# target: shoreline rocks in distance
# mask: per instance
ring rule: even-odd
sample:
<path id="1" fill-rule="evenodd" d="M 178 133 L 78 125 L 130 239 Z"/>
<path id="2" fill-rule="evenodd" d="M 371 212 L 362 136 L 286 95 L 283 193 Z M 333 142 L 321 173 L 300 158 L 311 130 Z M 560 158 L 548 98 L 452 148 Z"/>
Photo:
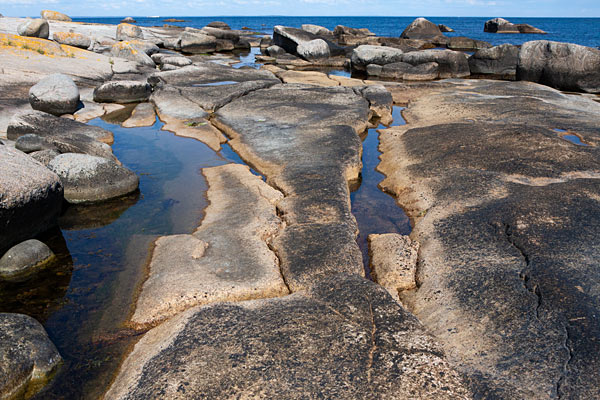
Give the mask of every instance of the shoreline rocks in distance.
<path id="1" fill-rule="evenodd" d="M 42 19 L 49 20 L 67 22 L 71 22 L 72 20 L 70 17 L 65 14 L 56 11 L 48 10 L 42 10 L 40 13 Z"/>
<path id="2" fill-rule="evenodd" d="M 528 24 L 514 24 L 503 18 L 495 18 L 485 22 L 484 27 L 484 32 L 493 33 L 507 33 L 512 34 L 516 33 L 529 34 L 546 34 L 548 33 L 540 29 L 534 27 Z"/>

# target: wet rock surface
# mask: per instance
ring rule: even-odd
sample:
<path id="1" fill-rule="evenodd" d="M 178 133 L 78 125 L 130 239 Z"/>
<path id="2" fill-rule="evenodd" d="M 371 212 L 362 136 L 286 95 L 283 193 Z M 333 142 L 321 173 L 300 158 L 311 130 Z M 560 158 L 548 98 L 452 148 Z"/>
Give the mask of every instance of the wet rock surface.
<path id="1" fill-rule="evenodd" d="M 417 291 L 400 293 L 402 300 L 444 345 L 453 363 L 465 374 L 476 397 L 525 398 L 598 398 L 598 360 L 597 285 L 595 233 L 600 225 L 598 220 L 599 162 L 596 145 L 600 137 L 596 123 L 600 110 L 597 103 L 534 84 L 484 81 L 450 81 L 452 87 L 430 88 L 412 102 L 404 113 L 408 126 L 382 131 L 382 163 L 379 168 L 388 176 L 381 186 L 398 196 L 399 201 L 416 223 L 412 238 L 420 242 Z M 560 129 L 582 138 L 583 146 L 567 140 Z"/>
<path id="2" fill-rule="evenodd" d="M 131 353 L 106 397 L 110 399 L 159 397 L 172 398 L 206 397 L 221 399 L 236 397 L 259 398 L 300 398 L 326 396 L 341 398 L 394 398 L 398 397 L 458 399 L 468 397 L 468 393 L 458 374 L 449 367 L 440 348 L 414 317 L 401 308 L 383 289 L 357 276 L 337 275 L 321 282 L 308 291 L 281 298 L 235 303 L 224 303 L 189 310 L 148 332 Z M 159 348 L 154 343 L 164 343 Z"/>
<path id="3" fill-rule="evenodd" d="M 0 395 L 4 398 L 13 398 L 30 397 L 40 390 L 51 377 L 62 361 L 61 357 L 53 343 L 49 339 L 42 325 L 33 318 L 20 314 L 0 313 L 0 361 Z"/>
<path id="4" fill-rule="evenodd" d="M 19 151 L 4 145 L 0 145 L 0 168 L 2 172 L 0 176 L 0 191 L 2 195 L 0 199 L 0 254 L 4 252 L 13 245 L 33 237 L 47 230 L 56 224 L 56 220 L 60 212 L 63 199 L 63 188 L 57 176 L 30 157 Z"/>
<path id="5" fill-rule="evenodd" d="M 122 196 L 132 192 L 138 188 L 139 180 L 135 173 L 111 160 L 105 158 L 92 156 L 86 154 L 66 153 L 56 157 L 49 163 L 48 168 L 59 176 L 64 188 L 64 198 L 71 203 L 80 203 L 101 201 Z"/>
<path id="6" fill-rule="evenodd" d="M 11 281 L 18 280 L 28 276 L 43 268 L 55 259 L 54 253 L 43 243 L 35 239 L 31 239 L 26 241 L 22 242 L 11 248 L 0 258 L 0 279 Z"/>

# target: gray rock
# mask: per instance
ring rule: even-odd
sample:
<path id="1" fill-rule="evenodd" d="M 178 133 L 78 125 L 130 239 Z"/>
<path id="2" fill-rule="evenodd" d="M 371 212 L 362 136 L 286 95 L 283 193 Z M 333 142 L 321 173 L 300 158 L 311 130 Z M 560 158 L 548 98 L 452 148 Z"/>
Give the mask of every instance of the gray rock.
<path id="1" fill-rule="evenodd" d="M 266 53 L 268 56 L 275 57 L 281 56 L 288 53 L 281 47 L 276 45 L 271 45 L 273 46 L 269 46 L 266 50 Z"/>
<path id="2" fill-rule="evenodd" d="M 62 44 L 67 45 L 84 49 L 87 49 L 91 46 L 92 42 L 90 37 L 80 33 L 70 32 L 54 32 L 52 37 L 55 42 Z"/>
<path id="3" fill-rule="evenodd" d="M 164 64 L 160 66 L 160 70 L 163 71 L 174 71 L 181 68 L 175 65 L 169 64 Z"/>
<path id="4" fill-rule="evenodd" d="M 161 59 L 161 63 L 163 66 L 166 65 L 173 65 L 178 67 L 182 67 L 187 66 L 192 64 L 192 60 L 186 57 L 176 56 L 168 56 L 170 57 L 165 57 Z"/>
<path id="5" fill-rule="evenodd" d="M 154 68 L 157 66 L 152 60 L 142 49 L 138 48 L 133 42 L 125 41 L 114 43 L 111 48 L 111 55 L 115 57 L 123 58 L 137 63 L 146 66 Z"/>
<path id="6" fill-rule="evenodd" d="M 148 100 L 152 92 L 151 87 L 146 81 L 109 81 L 96 88 L 93 94 L 95 103 L 119 103 L 123 104 L 128 103 L 144 102 Z"/>
<path id="7" fill-rule="evenodd" d="M 163 44 L 164 48 L 172 50 L 177 50 L 177 51 L 181 50 L 181 39 L 180 37 L 176 37 L 174 38 L 166 38 L 163 42 Z"/>
<path id="8" fill-rule="evenodd" d="M 213 27 L 208 27 L 208 26 L 201 29 L 200 31 L 206 34 L 214 37 L 218 39 L 223 39 L 228 40 L 234 43 L 238 41 L 240 37 L 239 33 L 231 30 L 226 30 Z"/>
<path id="9" fill-rule="evenodd" d="M 69 76 L 62 74 L 52 74 L 42 79 L 29 90 L 29 101 L 33 109 L 59 116 L 65 114 L 73 114 L 77 109 L 79 104 L 80 96 L 78 87 Z"/>
<path id="10" fill-rule="evenodd" d="M 246 69 L 239 69 L 210 62 L 199 62 L 193 65 L 181 68 L 176 71 L 160 72 L 153 75 L 148 78 L 148 82 L 154 86 L 162 82 L 177 86 L 185 87 L 205 85 L 206 86 L 213 83 L 228 82 L 240 82 L 266 80 L 280 82 L 278 78 L 272 73 L 266 70 Z"/>
<path id="11" fill-rule="evenodd" d="M 402 50 L 390 47 L 382 46 L 362 45 L 354 49 L 351 58 L 352 68 L 363 72 L 369 64 L 383 65 L 402 61 L 404 52 Z"/>
<path id="12" fill-rule="evenodd" d="M 277 45 L 281 47 L 291 54 L 296 54 L 298 45 L 302 43 L 309 42 L 318 38 L 316 35 L 301 29 L 286 27 L 279 25 L 275 25 L 273 32 L 273 44 Z"/>
<path id="13" fill-rule="evenodd" d="M 281 298 L 219 304 L 194 308 L 173 318 L 145 334 L 124 363 L 120 372 L 106 396 L 106 400 L 185 397 L 220 399 L 244 398 L 297 399 L 328 397 L 342 399 L 370 399 L 411 398 L 416 399 L 467 398 L 469 394 L 458 373 L 450 367 L 441 348 L 414 317 L 393 300 L 383 288 L 356 276 L 337 275 L 317 284 L 308 291 Z"/>
<path id="14" fill-rule="evenodd" d="M 297 47 L 297 52 L 299 56 L 309 61 L 319 60 L 326 59 L 330 57 L 330 49 L 328 44 L 322 39 L 316 39 L 311 41 L 300 43 Z"/>
<path id="15" fill-rule="evenodd" d="M 373 234 L 368 236 L 369 252 L 371 256 L 371 266 L 372 276 L 375 281 L 390 291 L 393 297 L 398 298 L 398 291 L 411 290 L 416 288 L 416 274 L 419 244 L 411 240 L 409 236 L 394 234 L 383 234 L 381 235 Z"/>
<path id="16" fill-rule="evenodd" d="M 366 28 L 359 28 L 361 29 L 353 28 L 341 25 L 337 25 L 334 30 L 333 32 L 335 36 L 347 35 L 354 36 L 376 36 L 375 34 Z"/>
<path id="17" fill-rule="evenodd" d="M 211 27 L 220 29 L 225 30 L 231 30 L 230 26 L 226 23 L 221 21 L 213 21 L 206 25 L 207 27 Z"/>
<path id="18" fill-rule="evenodd" d="M 235 43 L 229 40 L 223 39 L 217 39 L 217 41 L 215 49 L 217 52 L 232 51 L 235 49 Z"/>
<path id="19" fill-rule="evenodd" d="M 490 75 L 496 77 L 505 77 L 515 79 L 518 61 L 519 49 L 516 45 L 504 44 L 502 45 L 480 50 L 470 56 L 468 61 L 470 69 L 472 75 Z"/>
<path id="20" fill-rule="evenodd" d="M 51 161 L 57 156 L 61 153 L 53 149 L 45 149 L 47 150 L 42 150 L 30 153 L 29 152 L 29 156 L 30 156 L 43 165 L 47 167 L 50 162 Z"/>
<path id="21" fill-rule="evenodd" d="M 49 380 L 62 362 L 62 358 L 40 323 L 28 316 L 19 314 L 0 313 L 0 364 L 0 397 L 7 399 L 20 398 L 27 396 L 32 396 L 40 390 Z"/>
<path id="22" fill-rule="evenodd" d="M 66 153 L 58 156 L 51 161 L 48 168 L 59 176 L 64 187 L 64 198 L 71 203 L 97 202 L 122 196 L 137 190 L 139 183 L 139 179 L 135 173 L 111 160 L 82 154 Z"/>
<path id="23" fill-rule="evenodd" d="M 15 142 L 15 148 L 25 153 L 30 153 L 39 151 L 44 150 L 50 150 L 55 149 L 53 145 L 45 139 L 41 137 L 36 134 L 27 134 L 19 137 Z"/>
<path id="24" fill-rule="evenodd" d="M 59 152 L 64 153 L 76 152 L 114 159 L 111 148 L 107 143 L 113 143 L 113 133 L 101 128 L 64 118 L 57 117 L 50 114 L 37 111 L 29 112 L 15 115 L 11 120 L 7 128 L 7 137 L 11 140 L 16 140 L 21 136 L 33 133 L 43 138 L 54 146 Z"/>
<path id="25" fill-rule="evenodd" d="M 444 33 L 447 32 L 454 32 L 455 30 L 443 24 L 438 24 L 438 29 L 439 27 L 440 32 Z"/>
<path id="26" fill-rule="evenodd" d="M 369 103 L 370 108 L 373 112 L 374 116 L 378 118 L 379 122 L 385 125 L 389 125 L 393 120 L 391 115 L 393 103 L 393 99 L 391 93 L 382 85 L 369 85 L 367 86 L 357 86 L 353 88 L 355 92 L 365 98 Z"/>
<path id="27" fill-rule="evenodd" d="M 71 22 L 72 20 L 70 17 L 65 14 L 56 11 L 48 10 L 42 10 L 40 13 L 42 19 L 49 20 L 67 22 Z"/>
<path id="28" fill-rule="evenodd" d="M 484 27 L 484 32 L 495 33 L 525 33 L 546 34 L 546 32 L 527 24 L 514 24 L 502 18 L 495 18 L 485 22 Z"/>
<path id="29" fill-rule="evenodd" d="M 125 41 L 133 39 L 139 39 L 144 40 L 144 35 L 142 29 L 139 27 L 131 24 L 125 23 L 121 23 L 117 26 L 116 35 L 116 40 L 121 41 Z"/>
<path id="30" fill-rule="evenodd" d="M 33 274 L 47 266 L 57 258 L 47 245 L 35 239 L 30 239 L 14 246 L 7 251 L 0 259 L 0 280 L 13 281 L 19 281 Z"/>
<path id="31" fill-rule="evenodd" d="M 310 24 L 304 24 L 300 27 L 304 30 L 318 36 L 329 36 L 333 35 L 333 32 L 326 28 L 321 26 Z"/>
<path id="32" fill-rule="evenodd" d="M 438 26 L 434 24 L 428 20 L 424 18 L 416 18 L 412 23 L 405 28 L 401 35 L 401 38 L 410 39 L 421 39 L 432 38 L 443 35 Z"/>
<path id="33" fill-rule="evenodd" d="M 149 56 L 159 52 L 160 48 L 154 43 L 149 41 L 141 40 L 129 40 L 127 43 L 134 46 L 137 49 L 144 52 L 145 53 Z"/>
<path id="34" fill-rule="evenodd" d="M 367 74 L 370 76 L 375 71 L 378 75 L 373 76 L 379 76 L 380 78 L 401 80 L 406 72 L 410 71 L 414 66 L 410 64 L 403 62 L 397 62 L 395 63 L 387 64 L 383 66 L 379 66 L 380 70 L 374 69 L 370 64 L 367 69 Z"/>
<path id="35" fill-rule="evenodd" d="M 274 44 L 273 43 L 272 38 L 269 36 L 265 36 L 261 38 L 260 43 L 260 47 L 261 49 L 265 49 L 269 47 Z"/>
<path id="36" fill-rule="evenodd" d="M 1 195 L 0 200 L 0 254 L 15 244 L 33 237 L 45 231 L 54 226 L 61 209 L 63 198 L 63 188 L 58 176 L 25 154 L 4 144 L 0 149 L 0 191 Z"/>
<path id="37" fill-rule="evenodd" d="M 517 79 L 541 83 L 561 90 L 574 91 L 581 91 L 591 93 L 600 93 L 600 50 L 574 44 L 546 41 L 532 41 L 523 44 L 519 53 L 517 69 Z"/>
<path id="38" fill-rule="evenodd" d="M 368 64 L 366 68 L 366 72 L 368 76 L 376 76 L 374 77 L 380 76 L 383 70 L 383 66 L 375 64 Z M 393 65 L 398 63 L 393 63 L 391 64 L 386 64 L 389 65 Z M 408 64 L 407 64 L 407 65 L 411 66 Z M 404 64 L 406 63 L 401 63 Z"/>
<path id="39" fill-rule="evenodd" d="M 217 43 L 217 39 L 214 37 L 201 32 L 201 31 L 194 32 L 190 31 L 184 31 L 180 36 L 180 41 L 181 51 L 185 53 L 196 54 L 207 53 L 211 53 L 216 51 Z"/>
<path id="40" fill-rule="evenodd" d="M 421 51 L 405 53 L 400 61 L 408 63 L 413 65 L 417 65 L 432 62 L 439 64 L 439 77 L 443 79 L 448 78 L 462 78 L 470 75 L 470 71 L 467 56 L 461 52 L 446 50 L 425 50 Z"/>
<path id="41" fill-rule="evenodd" d="M 427 62 L 414 66 L 403 74 L 402 79 L 408 81 L 426 81 L 438 79 L 440 76 L 440 71 L 439 64 L 435 62 Z"/>
<path id="42" fill-rule="evenodd" d="M 49 25 L 46 19 L 28 19 L 17 27 L 17 31 L 20 36 L 35 37 L 46 39 L 49 37 Z"/>
<path id="43" fill-rule="evenodd" d="M 136 23 L 137 21 L 132 17 L 125 17 L 124 19 L 119 22 L 123 23 Z"/>
<path id="44" fill-rule="evenodd" d="M 447 39 L 447 48 L 451 50 L 464 51 L 476 51 L 478 50 L 492 47 L 492 45 L 486 42 L 472 39 L 466 37 L 458 36 L 456 37 L 452 37 Z"/>

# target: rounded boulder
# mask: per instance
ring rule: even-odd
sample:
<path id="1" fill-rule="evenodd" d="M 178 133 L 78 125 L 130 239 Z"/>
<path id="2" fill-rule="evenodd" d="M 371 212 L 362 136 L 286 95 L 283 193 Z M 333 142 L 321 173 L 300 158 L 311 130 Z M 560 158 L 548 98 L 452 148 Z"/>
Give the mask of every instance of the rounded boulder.
<path id="1" fill-rule="evenodd" d="M 144 39 L 143 30 L 139 27 L 128 23 L 122 23 L 117 26 L 116 37 L 117 40 Z"/>
<path id="2" fill-rule="evenodd" d="M 56 11 L 48 10 L 42 10 L 40 13 L 41 17 L 46 20 L 50 20 L 67 22 L 71 22 L 72 20 L 70 17 L 65 14 Z"/>
<path id="3" fill-rule="evenodd" d="M 35 239 L 30 239 L 14 246 L 7 251 L 0 259 L 0 279 L 8 281 L 18 281 L 24 279 L 42 269 L 54 261 L 57 258 L 47 245 Z"/>
<path id="4" fill-rule="evenodd" d="M 96 88 L 93 94 L 94 101 L 98 103 L 121 103 L 119 104 L 129 103 L 144 102 L 148 100 L 151 94 L 151 86 L 145 81 L 109 81 Z"/>
<path id="5" fill-rule="evenodd" d="M 298 45 L 296 50 L 298 54 L 303 58 L 309 61 L 324 59 L 330 58 L 330 49 L 328 44 L 322 39 L 316 39 L 307 42 L 303 42 Z"/>
<path id="6" fill-rule="evenodd" d="M 29 19 L 17 27 L 17 31 L 18 35 L 22 36 L 31 37 L 36 37 L 46 39 L 48 39 L 49 35 L 49 25 L 47 20 L 43 19 Z"/>
<path id="7" fill-rule="evenodd" d="M 60 44 L 62 44 L 80 48 L 84 49 L 88 49 L 91 45 L 91 39 L 87 36 L 79 33 L 71 32 L 54 32 L 53 35 L 53 40 Z"/>
<path id="8" fill-rule="evenodd" d="M 70 77 L 63 74 L 53 74 L 44 78 L 31 88 L 29 92 L 29 101 L 33 109 L 49 113 L 58 116 L 65 114 L 73 114 L 77 109 L 79 104 L 80 96 L 79 89 Z"/>
<path id="9" fill-rule="evenodd" d="M 73 153 L 66 153 L 55 157 L 47 167 L 59 176 L 64 187 L 65 199 L 71 203 L 97 202 L 119 197 L 135 191 L 139 184 L 139 179 L 135 173 L 125 167 L 118 165 L 115 161 L 89 155 Z"/>
<path id="10" fill-rule="evenodd" d="M 15 142 L 15 148 L 25 153 L 31 153 L 48 149 L 54 149 L 55 147 L 45 139 L 36 134 L 26 134 L 19 137 Z"/>

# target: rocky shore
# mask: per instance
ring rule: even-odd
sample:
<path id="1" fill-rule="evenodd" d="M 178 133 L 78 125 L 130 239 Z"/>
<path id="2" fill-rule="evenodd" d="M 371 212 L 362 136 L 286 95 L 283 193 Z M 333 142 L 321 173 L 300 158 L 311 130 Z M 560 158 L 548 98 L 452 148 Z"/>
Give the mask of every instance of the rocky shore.
<path id="1" fill-rule="evenodd" d="M 451 29 L 418 17 L 399 37 L 380 37 L 361 27 L 275 26 L 272 36 L 260 37 L 217 21 L 203 28 L 139 27 L 132 18 L 117 25 L 74 23 L 65 15 L 44 9 L 40 19 L 1 18 L 0 45 L 0 281 L 27 286 L 28 279 L 59 261 L 42 238 L 70 208 L 85 209 L 139 191 L 139 177 L 113 154 L 114 133 L 87 123 L 96 118 L 116 114 L 123 128 L 153 126 L 160 119 L 163 130 L 200 141 L 216 152 L 229 146 L 244 162 L 203 169 L 209 204 L 196 230 L 153 240 L 146 268 L 124 307 L 131 311 L 122 328 L 137 340 L 101 391 L 106 399 L 159 398 L 342 398 L 346 399 L 597 398 L 600 360 L 598 244 L 600 195 L 599 118 L 600 50 L 577 45 L 537 40 L 519 46 L 490 44 L 460 36 L 447 37 Z M 61 377 L 61 356 L 41 325 L 31 317 L 0 309 L 0 398 L 44 397 L 44 386 Z M 393 107 L 403 106 L 406 125 L 380 129 L 381 189 L 394 196 L 413 224 L 410 236 L 384 231 L 369 236 L 370 265 L 365 265 L 356 237 L 362 231 L 352 212 L 351 193 L 361 182 L 363 140 L 369 129 L 391 124 Z M 526 24 L 515 25 L 500 18 L 485 22 L 486 32 L 544 33 Z M 252 49 L 259 68 L 239 65 L 238 53 Z"/>

